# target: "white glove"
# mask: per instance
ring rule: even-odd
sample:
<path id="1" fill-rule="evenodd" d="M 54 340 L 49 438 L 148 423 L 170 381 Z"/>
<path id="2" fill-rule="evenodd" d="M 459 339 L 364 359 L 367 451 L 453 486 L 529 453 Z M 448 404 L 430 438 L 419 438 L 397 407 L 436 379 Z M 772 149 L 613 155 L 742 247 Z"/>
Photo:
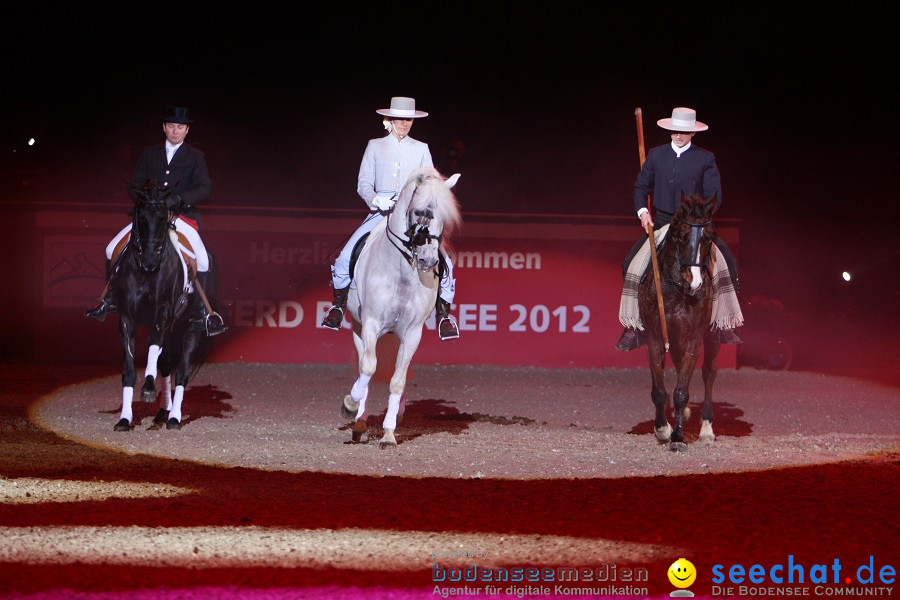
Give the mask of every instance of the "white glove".
<path id="1" fill-rule="evenodd" d="M 389 198 L 387 198 L 377 195 L 373 198 L 371 206 L 375 209 L 382 212 L 388 212 L 393 206 L 396 200 Z"/>

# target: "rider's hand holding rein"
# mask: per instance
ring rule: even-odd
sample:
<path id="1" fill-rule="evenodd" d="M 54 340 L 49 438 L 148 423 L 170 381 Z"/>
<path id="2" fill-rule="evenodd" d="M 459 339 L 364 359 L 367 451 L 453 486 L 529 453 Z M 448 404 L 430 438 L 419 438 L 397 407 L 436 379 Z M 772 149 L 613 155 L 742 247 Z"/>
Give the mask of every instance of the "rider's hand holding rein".
<path id="1" fill-rule="evenodd" d="M 387 198 L 376 194 L 372 201 L 371 208 L 376 211 L 380 212 L 385 213 L 389 212 L 392 208 L 395 202 L 395 197 Z"/>
<path id="2" fill-rule="evenodd" d="M 169 196 L 166 200 L 166 205 L 169 210 L 173 212 L 178 213 L 183 209 L 184 205 L 184 200 L 180 194 L 178 194 Z"/>

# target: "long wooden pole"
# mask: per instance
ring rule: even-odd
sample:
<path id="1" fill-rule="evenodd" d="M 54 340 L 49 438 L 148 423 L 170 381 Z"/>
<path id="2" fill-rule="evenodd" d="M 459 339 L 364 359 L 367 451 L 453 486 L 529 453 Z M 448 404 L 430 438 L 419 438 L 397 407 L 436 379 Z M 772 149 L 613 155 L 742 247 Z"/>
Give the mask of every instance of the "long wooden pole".
<path id="1" fill-rule="evenodd" d="M 670 347 L 667 329 L 663 299 L 660 282 L 660 277 L 653 225 L 648 223 L 647 230 L 651 251 L 651 259 L 658 304 L 658 308 L 665 351 L 668 352 Z M 642 120 L 642 112 L 640 106 L 635 111 L 638 141 L 640 163 L 641 169 L 645 161 L 645 151 Z M 648 210 L 652 211 L 651 201 L 648 195 Z"/>

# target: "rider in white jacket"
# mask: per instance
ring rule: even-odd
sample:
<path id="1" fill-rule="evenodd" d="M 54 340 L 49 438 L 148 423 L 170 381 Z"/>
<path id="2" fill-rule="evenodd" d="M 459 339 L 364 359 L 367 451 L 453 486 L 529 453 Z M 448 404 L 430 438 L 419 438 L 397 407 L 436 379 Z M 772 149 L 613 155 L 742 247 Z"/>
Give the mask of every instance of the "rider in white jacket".
<path id="1" fill-rule="evenodd" d="M 388 134 L 381 138 L 369 140 L 359 170 L 357 192 L 373 212 L 366 219 L 348 240 L 332 267 L 332 282 L 334 293 L 334 303 L 322 322 L 322 326 L 334 330 L 340 330 L 352 275 L 350 271 L 350 263 L 353 250 L 360 238 L 370 232 L 391 208 L 412 171 L 422 167 L 433 167 L 433 161 L 427 144 L 409 137 L 414 118 L 426 117 L 428 113 L 415 110 L 415 99 L 406 97 L 393 97 L 390 108 L 375 111 L 384 117 L 383 121 Z M 442 273 L 441 286 L 435 309 L 439 320 L 438 331 L 441 340 L 459 338 L 458 327 L 449 312 L 455 293 L 455 282 L 451 260 L 444 254 L 445 268 Z"/>

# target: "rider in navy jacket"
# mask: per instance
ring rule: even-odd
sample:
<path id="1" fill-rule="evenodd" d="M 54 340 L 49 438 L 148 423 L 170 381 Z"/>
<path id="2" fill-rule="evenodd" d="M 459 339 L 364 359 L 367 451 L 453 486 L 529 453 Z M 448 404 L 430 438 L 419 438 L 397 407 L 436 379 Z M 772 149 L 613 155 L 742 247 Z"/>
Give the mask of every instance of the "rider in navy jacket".
<path id="1" fill-rule="evenodd" d="M 656 213 L 654 223 L 657 228 L 670 221 L 672 216 L 680 204 L 682 195 L 698 194 L 707 200 L 715 196 L 717 198 L 716 211 L 722 203 L 722 193 L 720 176 L 713 153 L 693 144 L 678 157 L 670 143 L 651 149 L 637 178 L 634 188 L 634 209 L 636 213 L 647 208 L 647 197 L 652 193 L 652 203 Z"/>
<path id="2" fill-rule="evenodd" d="M 696 112 L 692 109 L 680 107 L 673 110 L 672 118 L 660 119 L 657 125 L 671 132 L 671 143 L 655 147 L 649 151 L 634 186 L 634 209 L 645 232 L 650 224 L 657 229 L 669 223 L 680 204 L 682 195 L 698 194 L 707 200 L 716 197 L 716 211 L 722 204 L 721 178 L 713 153 L 691 143 L 694 133 L 708 129 L 705 124 L 696 120 Z M 626 328 L 615 347 L 620 350 L 628 351 L 638 348 L 643 343 L 642 336 L 633 328 Z M 729 269 L 736 291 L 737 287 L 737 265 L 733 254 L 721 239 L 717 238 L 713 241 L 721 252 Z M 633 247 L 623 262 L 623 276 L 630 265 L 648 237 L 645 233 Z M 741 343 L 739 336 L 731 329 L 719 331 L 719 338 L 722 343 Z M 651 197 L 653 214 L 648 210 L 647 197 Z"/>
<path id="3" fill-rule="evenodd" d="M 204 153 L 196 148 L 183 144 L 173 156 L 171 163 L 167 163 L 165 144 L 158 144 L 144 149 L 138 161 L 132 179 L 134 183 L 142 185 L 149 181 L 158 181 L 161 185 L 174 190 L 179 207 L 179 213 L 195 221 L 199 221 L 199 214 L 195 207 L 209 198 L 211 191 L 211 183 Z"/>

